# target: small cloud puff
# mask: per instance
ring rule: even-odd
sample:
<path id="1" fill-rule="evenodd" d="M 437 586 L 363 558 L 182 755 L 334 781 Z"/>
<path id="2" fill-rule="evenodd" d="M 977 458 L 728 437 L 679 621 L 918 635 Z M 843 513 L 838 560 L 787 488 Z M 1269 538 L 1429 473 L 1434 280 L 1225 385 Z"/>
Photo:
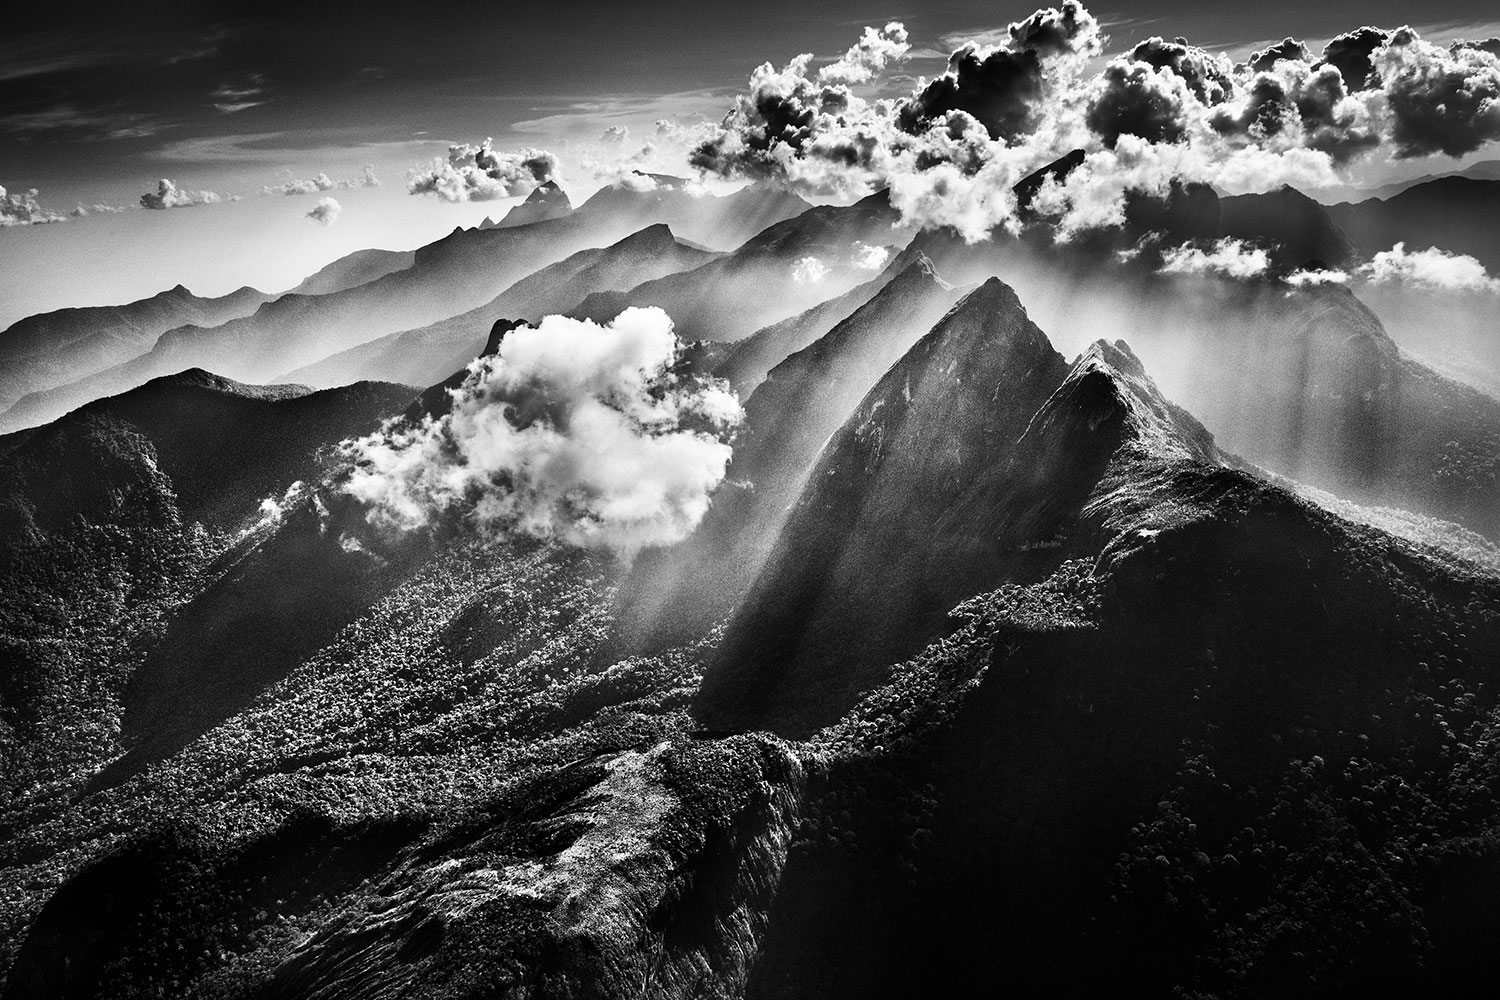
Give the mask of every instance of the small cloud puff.
<path id="1" fill-rule="evenodd" d="M 1227 238 L 1216 242 L 1209 251 L 1187 245 L 1163 250 L 1160 271 L 1167 274 L 1215 274 L 1235 279 L 1249 279 L 1265 275 L 1271 263 L 1267 251 L 1235 239 Z"/>
<path id="2" fill-rule="evenodd" d="M 611 144 L 623 144 L 629 138 L 629 131 L 628 127 L 622 126 L 610 126 L 604 130 L 600 137 L 600 142 Z"/>
<path id="3" fill-rule="evenodd" d="M 342 207 L 338 201 L 331 197 L 325 197 L 320 199 L 313 209 L 307 213 L 305 217 L 324 226 L 332 226 L 341 215 Z"/>
<path id="4" fill-rule="evenodd" d="M 415 424 L 393 421 L 376 433 L 340 446 L 354 466 L 343 490 L 368 505 L 371 522 L 401 531 L 419 528 L 446 513 L 460 513 L 483 525 L 591 548 L 606 548 L 627 559 L 646 546 L 670 544 L 691 533 L 706 512 L 712 490 L 722 481 L 732 451 L 725 440 L 742 416 L 738 400 L 720 381 L 682 378 L 673 371 L 682 351 L 667 313 L 655 308 L 628 308 L 607 325 L 555 315 L 506 333 L 496 354 L 473 362 L 465 382 L 453 392 L 450 413 Z"/>
<path id="5" fill-rule="evenodd" d="M 792 276 L 795 282 L 802 284 L 809 284 L 822 281 L 828 274 L 830 269 L 822 260 L 815 256 L 804 256 L 796 261 L 792 268 Z"/>
<path id="6" fill-rule="evenodd" d="M 158 181 L 158 190 L 153 193 L 149 192 L 140 196 L 140 203 L 143 208 L 156 210 L 214 204 L 224 200 L 220 194 L 209 190 L 195 191 L 178 188 L 173 181 L 164 178 Z"/>
<path id="7" fill-rule="evenodd" d="M 853 245 L 852 252 L 852 265 L 860 270 L 878 271 L 885 265 L 891 256 L 889 247 L 868 245 L 857 240 Z"/>
<path id="8" fill-rule="evenodd" d="M 463 144 L 450 146 L 447 160 L 435 160 L 429 170 L 413 170 L 408 176 L 408 192 L 414 195 L 431 193 L 448 202 L 495 200 L 528 193 L 541 183 L 554 178 L 558 170 L 558 159 L 551 152 L 527 148 L 515 153 L 495 152 L 491 138 L 478 145 Z"/>

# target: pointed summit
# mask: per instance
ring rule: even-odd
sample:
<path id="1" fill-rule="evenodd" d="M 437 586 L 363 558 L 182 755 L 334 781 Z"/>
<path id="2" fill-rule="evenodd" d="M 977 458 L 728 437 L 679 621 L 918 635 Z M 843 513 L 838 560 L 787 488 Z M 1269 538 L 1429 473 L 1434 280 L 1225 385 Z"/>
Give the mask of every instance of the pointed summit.
<path id="1" fill-rule="evenodd" d="M 514 207 L 498 222 L 479 228 L 509 228 L 566 216 L 572 213 L 573 207 L 566 193 L 553 180 L 547 180 L 534 189 L 522 203 Z"/>

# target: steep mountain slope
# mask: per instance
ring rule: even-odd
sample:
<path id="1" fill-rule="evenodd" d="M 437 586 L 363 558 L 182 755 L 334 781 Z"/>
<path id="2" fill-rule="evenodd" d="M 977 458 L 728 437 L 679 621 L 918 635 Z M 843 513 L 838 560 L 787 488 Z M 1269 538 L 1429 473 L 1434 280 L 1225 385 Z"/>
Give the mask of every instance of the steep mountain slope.
<path id="1" fill-rule="evenodd" d="M 952 307 L 962 293 L 940 278 L 926 257 L 918 256 L 888 280 L 873 297 L 814 343 L 778 364 L 745 403 L 745 420 L 737 436 L 727 479 L 697 534 L 676 548 L 643 554 L 626 592 L 635 598 L 625 615 L 633 621 L 633 630 L 653 642 L 703 631 L 722 616 L 755 577 L 782 521 L 829 436 L 836 431 L 870 386 Z"/>
<path id="2" fill-rule="evenodd" d="M 1410 251 L 1435 246 L 1451 252 L 1467 254 L 1480 260 L 1491 274 L 1500 273 L 1500 240 L 1495 223 L 1500 217 L 1500 180 L 1476 179 L 1455 176 L 1436 179 L 1407 189 L 1384 200 L 1372 199 L 1355 203 L 1330 206 L 1327 211 L 1364 255 L 1390 250 L 1396 242 L 1404 242 Z"/>
<path id="3" fill-rule="evenodd" d="M 48 753 L 3 770 L 16 789 L 0 801 L 0 950 L 5 996 L 425 996 L 880 997 L 978 994 L 1000 981 L 1019 996 L 1096 995 L 1130 983 L 1151 994 L 1217 996 L 1471 992 L 1491 964 L 1484 932 L 1497 896 L 1494 723 L 1500 579 L 1458 558 L 1343 521 L 1221 461 L 1203 428 L 1161 397 L 1127 348 L 1100 342 L 1068 365 L 998 281 L 978 289 L 884 373 L 828 445 L 782 539 L 813 542 L 804 559 L 777 558 L 730 626 L 650 656 L 626 654 L 612 609 L 624 568 L 610 557 L 448 520 L 408 536 L 377 531 L 330 477 L 215 557 L 178 552 L 159 614 L 124 605 L 130 640 L 87 644 L 113 678 L 135 678 L 119 705 L 94 715 L 97 750 Z M 140 462 L 138 496 L 93 524 L 142 559 L 151 527 L 121 517 L 149 511 L 162 479 Z M 806 743 L 703 727 L 771 721 L 803 728 L 830 721 Z M 816 598 L 800 607 L 769 592 L 777 578 Z M 60 591 L 52 606 L 75 613 L 87 603 Z M 756 622 L 804 629 L 787 638 Z"/>
<path id="4" fill-rule="evenodd" d="M 844 294 L 868 277 L 869 272 L 853 263 L 857 244 L 884 245 L 892 241 L 898 219 L 884 191 L 846 207 L 822 206 L 767 228 L 729 254 L 693 270 L 645 282 L 623 293 L 599 293 L 586 298 L 572 314 L 603 321 L 629 306 L 660 306 L 672 316 L 680 334 L 690 340 L 735 341 L 769 324 L 790 317 L 830 297 Z"/>
<path id="5" fill-rule="evenodd" d="M 379 249 L 365 249 L 347 255 L 332 262 L 306 278 L 290 291 L 294 294 L 307 295 L 329 294 L 357 286 L 411 266 L 415 260 L 415 251 L 395 251 Z"/>
<path id="6" fill-rule="evenodd" d="M 633 286 L 645 280 L 697 267 L 717 256 L 677 240 L 665 224 L 649 226 L 608 247 L 583 250 L 518 281 L 485 305 L 419 329 L 393 334 L 344 351 L 280 376 L 286 380 L 323 386 L 349 383 L 362 379 L 387 380 L 422 385 L 438 381 L 473 358 L 486 331 L 501 317 L 517 317 L 535 323 L 548 314 L 562 313 L 594 292 Z"/>
<path id="7" fill-rule="evenodd" d="M 519 204 L 511 208 L 499 222 L 481 226 L 480 228 L 507 228 L 560 217 L 570 214 L 573 209 L 570 198 L 554 181 L 548 180 L 536 188 Z"/>
<path id="8" fill-rule="evenodd" d="M 0 334 L 0 406 L 9 407 L 19 396 L 70 382 L 147 351 L 163 332 L 185 324 L 214 325 L 251 313 L 272 296 L 247 287 L 217 298 L 201 298 L 180 285 L 156 295 L 127 305 L 65 309 L 20 319 Z"/>

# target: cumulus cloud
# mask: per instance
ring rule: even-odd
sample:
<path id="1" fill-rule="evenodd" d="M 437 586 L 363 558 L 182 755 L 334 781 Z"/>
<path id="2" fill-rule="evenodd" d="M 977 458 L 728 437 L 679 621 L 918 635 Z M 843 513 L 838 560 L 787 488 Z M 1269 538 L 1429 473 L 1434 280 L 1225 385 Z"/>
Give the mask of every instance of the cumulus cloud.
<path id="1" fill-rule="evenodd" d="M 528 148 L 514 153 L 494 151 L 490 137 L 478 145 L 464 144 L 450 146 L 447 159 L 435 159 L 430 169 L 412 171 L 408 177 L 408 191 L 412 194 L 434 194 L 444 201 L 455 202 L 495 200 L 528 193 L 541 183 L 554 178 L 558 170 L 558 159 L 550 152 Z"/>
<path id="2" fill-rule="evenodd" d="M 883 246 L 874 246 L 857 241 L 853 244 L 852 253 L 852 263 L 856 268 L 864 270 L 877 271 L 884 267 L 891 255 L 890 248 Z"/>
<path id="3" fill-rule="evenodd" d="M 363 166 L 360 178 L 349 178 L 333 179 L 325 172 L 321 172 L 311 179 L 296 179 L 277 185 L 266 185 L 262 187 L 261 195 L 303 195 L 339 189 L 353 189 L 359 187 L 379 187 L 380 182 L 371 163 Z"/>
<path id="4" fill-rule="evenodd" d="M 143 208 L 156 210 L 214 204 L 224 200 L 220 194 L 206 190 L 195 191 L 178 188 L 173 181 L 164 178 L 158 181 L 158 190 L 141 195 L 140 203 Z"/>
<path id="5" fill-rule="evenodd" d="M 1268 272 L 1270 261 L 1267 251 L 1235 239 L 1222 239 L 1206 251 L 1198 247 L 1186 245 L 1163 250 L 1160 271 L 1167 274 L 1213 274 L 1236 279 L 1260 278 Z"/>
<path id="6" fill-rule="evenodd" d="M 822 281 L 829 273 L 829 267 L 818 257 L 809 255 L 798 259 L 792 266 L 792 276 L 794 281 L 800 284 L 809 284 Z"/>
<path id="7" fill-rule="evenodd" d="M 628 559 L 642 547 L 680 541 L 699 523 L 732 455 L 725 438 L 742 416 L 738 401 L 722 382 L 682 377 L 673 372 L 681 350 L 666 312 L 653 307 L 627 309 L 606 326 L 555 315 L 505 334 L 497 354 L 474 361 L 446 416 L 414 424 L 391 422 L 379 432 L 341 446 L 354 467 L 343 489 L 370 506 L 371 521 L 398 529 L 418 528 L 447 512 L 463 513 L 484 525 L 588 547 L 604 547 Z"/>
<path id="8" fill-rule="evenodd" d="M 1287 275 L 1281 280 L 1294 287 L 1309 287 L 1327 285 L 1340 285 L 1347 284 L 1350 280 L 1350 275 L 1346 272 L 1335 269 L 1316 269 L 1314 270 L 1298 270 Z"/>
<path id="9" fill-rule="evenodd" d="M 627 141 L 629 134 L 629 129 L 625 126 L 610 126 L 604 130 L 600 137 L 601 142 L 609 144 L 622 144 Z"/>
<path id="10" fill-rule="evenodd" d="M 41 207 L 37 200 L 38 189 L 30 189 L 24 192 L 8 193 L 4 187 L 0 187 L 0 227 L 40 224 L 63 221 L 63 217 Z"/>
<path id="11" fill-rule="evenodd" d="M 889 22 L 881 30 L 866 26 L 860 40 L 846 51 L 839 59 L 819 70 L 818 77 L 821 83 L 852 85 L 870 83 L 891 63 L 903 57 L 910 48 L 906 30 L 900 22 Z"/>
<path id="12" fill-rule="evenodd" d="M 1393 120 L 1392 139 L 1399 157 L 1407 158 L 1440 152 L 1454 158 L 1463 155 L 1500 136 L 1500 56 L 1482 47 L 1460 45 L 1445 49 L 1422 40 L 1411 28 L 1401 28 L 1374 54 L 1374 65 Z"/>
<path id="13" fill-rule="evenodd" d="M 899 97 L 867 101 L 850 89 L 846 72 L 812 71 L 810 56 L 800 56 L 779 69 L 763 63 L 714 133 L 695 147 L 690 159 L 699 170 L 725 177 L 764 179 L 809 195 L 859 196 L 885 187 L 908 223 L 952 227 L 968 239 L 982 239 L 1001 226 L 1013 230 L 1042 221 L 1054 225 L 1065 239 L 1082 228 L 1119 224 L 1128 192 L 1162 193 L 1175 181 L 1208 183 L 1233 194 L 1270 190 L 1284 183 L 1305 189 L 1333 187 L 1348 181 L 1347 167 L 1368 155 L 1461 155 L 1500 135 L 1500 58 L 1488 41 L 1433 45 L 1410 30 L 1359 29 L 1334 38 L 1318 55 L 1294 37 L 1269 46 L 1240 64 L 1179 39 L 1149 38 L 1098 65 L 1104 42 L 1098 21 L 1078 2 L 1068 2 L 1011 24 L 987 47 L 966 43 L 951 55 L 946 71 Z M 1081 150 L 1083 165 L 1053 180 L 1022 221 L 1011 189 L 1018 181 L 1073 150 Z M 867 28 L 856 51 L 875 50 L 876 31 Z M 905 35 L 894 22 L 883 31 L 892 46 Z"/>
<path id="14" fill-rule="evenodd" d="M 76 218 L 81 218 L 89 215 L 122 213 L 128 210 L 125 206 L 103 203 L 97 203 L 87 206 L 78 202 L 75 207 L 69 214 Z"/>
<path id="15" fill-rule="evenodd" d="M 1482 263 L 1471 256 L 1448 252 L 1435 247 L 1417 251 L 1407 251 L 1404 243 L 1397 243 L 1391 250 L 1377 253 L 1370 262 L 1359 269 L 1360 275 L 1375 284 L 1404 283 L 1437 290 L 1460 291 L 1500 291 L 1500 281 L 1488 275 Z"/>
<path id="16" fill-rule="evenodd" d="M 331 197 L 325 197 L 320 199 L 312 210 L 307 213 L 305 217 L 324 226 L 332 226 L 341 215 L 342 207 L 338 201 Z"/>

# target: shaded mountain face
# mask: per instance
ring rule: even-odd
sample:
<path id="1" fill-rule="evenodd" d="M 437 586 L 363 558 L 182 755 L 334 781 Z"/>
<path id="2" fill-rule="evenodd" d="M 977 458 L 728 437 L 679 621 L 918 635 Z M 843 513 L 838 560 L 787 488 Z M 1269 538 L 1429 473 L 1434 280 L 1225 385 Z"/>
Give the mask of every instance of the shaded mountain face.
<path id="1" fill-rule="evenodd" d="M 1276 262 L 1282 270 L 1351 268 L 1359 262 L 1361 254 L 1335 220 L 1329 209 L 1287 185 L 1273 192 L 1220 198 L 1220 236 L 1275 249 Z"/>
<path id="2" fill-rule="evenodd" d="M 179 285 L 157 295 L 125 305 L 65 309 L 23 318 L 0 334 L 0 406 L 8 407 L 23 395 L 71 382 L 146 351 L 164 331 L 186 324 L 213 325 L 250 314 L 272 297 L 248 287 L 218 298 L 201 298 Z"/>
<path id="3" fill-rule="evenodd" d="M 842 424 L 867 388 L 950 309 L 961 294 L 937 275 L 930 262 L 920 256 L 890 277 L 872 298 L 811 345 L 780 362 L 745 402 L 745 418 L 735 441 L 726 483 L 696 534 L 678 547 L 643 555 L 623 591 L 626 617 L 639 640 L 653 644 L 709 628 L 741 597 L 763 563 L 788 508 L 793 502 L 825 442 Z"/>
<path id="4" fill-rule="evenodd" d="M 118 734 L 120 701 L 135 676 L 142 650 L 155 643 L 173 610 L 224 570 L 213 563 L 258 518 L 276 520 L 275 503 L 297 481 L 316 481 L 329 464 L 327 450 L 347 435 L 370 432 L 410 398 L 404 387 L 367 383 L 321 393 L 297 386 L 249 387 L 193 369 L 88 406 L 52 424 L 4 438 L 0 462 L 0 621 L 0 752 L 11 793 L 48 761 L 88 769 L 110 755 Z M 260 620 L 271 635 L 288 631 L 284 616 L 268 615 Z M 265 652 L 260 643 L 238 644 L 235 650 L 254 659 Z M 278 583 L 263 597 L 284 600 Z"/>
<path id="5" fill-rule="evenodd" d="M 1328 207 L 1329 214 L 1365 256 L 1390 250 L 1396 242 L 1404 242 L 1411 251 L 1435 246 L 1447 251 L 1470 255 L 1480 260 L 1491 274 L 1500 273 L 1500 238 L 1493 221 L 1500 216 L 1500 179 L 1476 179 L 1464 177 L 1445 177 L 1414 186 L 1383 200 L 1375 199 Z"/>
<path id="6" fill-rule="evenodd" d="M 973 292 L 881 378 L 829 442 L 811 473 L 763 571 L 729 628 L 726 659 L 707 677 L 699 700 L 699 714 L 720 728 L 786 727 L 802 735 L 836 718 L 852 704 L 848 692 L 869 686 L 869 667 L 915 652 L 961 595 L 991 589 L 1005 580 L 1034 578 L 1051 569 L 1089 493 L 1125 436 L 1146 436 L 1149 416 L 1170 422 L 1171 413 L 1148 382 L 1139 384 L 1144 403 L 1126 402 L 1139 383 L 1138 364 L 1116 349 L 1094 348 L 1070 370 L 1006 285 L 994 278 Z M 1213 459 L 1206 432 L 1192 428 L 1196 458 Z M 1183 437 L 1151 425 L 1149 434 L 1165 438 L 1164 451 Z M 1109 361 L 1124 363 L 1133 382 Z"/>
<path id="7" fill-rule="evenodd" d="M 855 263 L 859 244 L 881 246 L 891 243 L 899 219 L 883 192 L 846 207 L 826 206 L 808 210 L 794 218 L 772 225 L 727 255 L 691 271 L 648 281 L 624 292 L 591 294 L 570 314 L 603 322 L 630 306 L 659 306 L 671 315 L 681 336 L 690 340 L 733 341 L 852 289 L 870 275 Z"/>
<path id="8" fill-rule="evenodd" d="M 357 286 L 411 266 L 415 259 L 415 251 L 394 251 L 378 249 L 367 249 L 354 252 L 338 259 L 306 278 L 290 291 L 295 294 L 308 295 L 328 294 Z"/>
<path id="9" fill-rule="evenodd" d="M 481 226 L 480 228 L 507 228 L 562 217 L 571 213 L 573 209 L 571 202 L 566 193 L 553 181 L 549 180 L 536 187 L 523 202 L 511 208 L 499 222 Z"/>
<path id="10" fill-rule="evenodd" d="M 753 590 L 729 623 L 641 653 L 617 615 L 626 568 L 606 555 L 450 520 L 412 535 L 376 531 L 329 470 L 243 535 L 183 528 L 170 461 L 145 456 L 148 434 L 99 421 L 60 425 L 100 467 L 96 506 L 61 533 L 47 531 L 10 579 L 47 592 L 0 609 L 0 654 L 17 693 L 0 714 L 0 960 L 4 997 L 559 996 L 762 997 L 976 995 L 1002 981 L 1020 996 L 1092 995 L 1139 982 L 1147 993 L 1210 996 L 1467 991 L 1489 974 L 1488 918 L 1500 893 L 1494 831 L 1494 664 L 1500 663 L 1500 577 L 1463 558 L 1342 520 L 1225 462 L 1199 424 L 1163 397 L 1129 348 L 1104 341 L 1066 362 L 999 281 L 936 309 L 954 291 L 925 267 L 907 268 L 755 392 L 800 371 L 809 414 L 824 419 L 811 357 L 867 358 L 868 375 L 835 366 L 853 400 L 812 446 L 818 463 Z M 904 302 L 939 314 L 902 344 L 890 328 Z M 807 741 L 721 731 L 744 723 L 812 734 Z"/>
<path id="11" fill-rule="evenodd" d="M 534 324 L 546 315 L 565 312 L 593 292 L 630 287 L 650 279 L 695 268 L 717 256 L 677 240 L 665 224 L 649 226 L 608 247 L 585 249 L 518 281 L 484 306 L 421 328 L 388 335 L 286 373 L 282 378 L 326 387 L 371 378 L 422 386 L 437 381 L 474 357 L 486 331 L 501 317 L 518 317 Z"/>

